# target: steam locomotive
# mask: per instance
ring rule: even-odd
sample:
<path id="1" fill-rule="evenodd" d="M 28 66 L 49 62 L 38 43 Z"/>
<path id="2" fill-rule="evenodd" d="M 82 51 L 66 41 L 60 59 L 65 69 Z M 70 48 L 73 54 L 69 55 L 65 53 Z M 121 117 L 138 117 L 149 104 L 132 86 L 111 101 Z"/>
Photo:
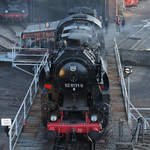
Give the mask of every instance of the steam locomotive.
<path id="1" fill-rule="evenodd" d="M 61 137 L 69 135 L 73 138 L 79 135 L 84 135 L 89 137 L 93 140 L 96 141 L 107 126 L 109 113 L 109 80 L 107 75 L 106 62 L 104 61 L 103 54 L 105 48 L 101 22 L 96 15 L 96 11 L 85 8 L 80 8 L 70 11 L 70 15 L 64 19 L 59 22 L 55 35 L 57 40 L 55 41 L 56 47 L 49 59 L 48 63 L 42 71 L 39 78 L 40 85 L 44 87 L 41 100 L 42 119 L 43 123 L 46 127 L 47 131 L 47 137 L 50 138 Z"/>
<path id="2" fill-rule="evenodd" d="M 0 2 L 0 21 L 3 22 L 14 22 L 21 21 L 29 19 L 29 1 L 27 0 L 4 0 Z"/>

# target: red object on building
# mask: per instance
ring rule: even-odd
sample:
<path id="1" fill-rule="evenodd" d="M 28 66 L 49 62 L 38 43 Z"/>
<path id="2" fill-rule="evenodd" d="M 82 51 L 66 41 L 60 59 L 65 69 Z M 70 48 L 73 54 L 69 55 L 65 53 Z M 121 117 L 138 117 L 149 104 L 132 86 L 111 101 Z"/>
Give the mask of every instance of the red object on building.
<path id="1" fill-rule="evenodd" d="M 137 5 L 139 0 L 125 0 L 125 6 L 128 6 L 126 7 L 131 6 L 136 6 Z"/>

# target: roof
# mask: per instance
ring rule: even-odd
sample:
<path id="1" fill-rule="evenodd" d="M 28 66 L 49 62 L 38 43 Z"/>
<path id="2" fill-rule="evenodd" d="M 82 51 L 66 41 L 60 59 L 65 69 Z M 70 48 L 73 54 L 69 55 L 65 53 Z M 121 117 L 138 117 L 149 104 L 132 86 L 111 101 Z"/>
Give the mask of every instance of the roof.
<path id="1" fill-rule="evenodd" d="M 24 31 L 23 33 L 40 32 L 38 31 L 47 31 L 56 30 L 58 25 L 60 21 L 56 21 L 54 22 L 48 22 L 50 25 L 47 29 L 46 24 L 46 23 L 33 24 L 28 26 L 27 27 Z"/>

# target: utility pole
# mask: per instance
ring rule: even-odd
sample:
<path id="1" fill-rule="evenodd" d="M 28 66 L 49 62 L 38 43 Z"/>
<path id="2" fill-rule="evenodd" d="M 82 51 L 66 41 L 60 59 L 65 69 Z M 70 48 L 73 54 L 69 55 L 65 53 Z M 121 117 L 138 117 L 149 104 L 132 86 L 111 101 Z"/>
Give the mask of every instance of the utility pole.
<path id="1" fill-rule="evenodd" d="M 107 10 L 107 0 L 105 0 L 105 20 L 107 17 L 107 12 L 106 14 Z"/>
<path id="2" fill-rule="evenodd" d="M 118 16 L 118 0 L 116 0 L 116 16 Z"/>

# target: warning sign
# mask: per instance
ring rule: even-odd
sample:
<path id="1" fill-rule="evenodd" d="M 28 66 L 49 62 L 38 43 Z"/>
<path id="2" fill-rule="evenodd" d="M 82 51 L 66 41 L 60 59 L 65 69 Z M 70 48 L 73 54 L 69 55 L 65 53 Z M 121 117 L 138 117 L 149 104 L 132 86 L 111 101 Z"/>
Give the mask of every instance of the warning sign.
<path id="1" fill-rule="evenodd" d="M 1 126 L 11 126 L 11 119 L 9 118 L 2 118 L 1 121 Z"/>

